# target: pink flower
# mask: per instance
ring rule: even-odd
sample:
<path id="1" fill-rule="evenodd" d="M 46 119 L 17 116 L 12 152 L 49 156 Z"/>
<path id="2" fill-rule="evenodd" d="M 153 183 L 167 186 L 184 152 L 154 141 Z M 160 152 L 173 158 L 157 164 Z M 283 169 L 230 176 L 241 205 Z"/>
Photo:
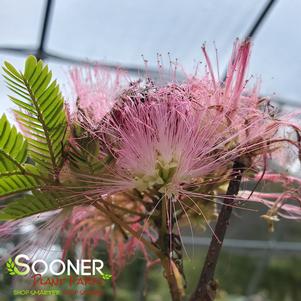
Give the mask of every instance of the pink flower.
<path id="1" fill-rule="evenodd" d="M 112 153 L 116 154 L 116 162 L 114 171 L 120 178 L 110 184 L 113 190 L 119 180 L 120 190 L 129 189 L 136 189 L 142 192 L 158 187 L 167 194 L 177 194 L 181 186 L 193 183 L 197 178 L 207 176 L 211 173 L 224 167 L 232 161 L 238 155 L 236 150 L 227 151 L 227 144 L 238 135 L 229 133 L 229 129 L 224 125 L 225 115 L 214 109 L 202 108 L 196 109 L 194 103 L 181 99 L 181 94 L 176 92 L 170 97 L 170 93 L 174 87 L 167 87 L 150 94 L 148 102 L 124 105 L 121 112 L 123 123 L 114 125 L 116 141 L 111 145 Z"/>
<path id="2" fill-rule="evenodd" d="M 233 162 L 238 160 L 244 163 L 249 180 L 262 168 L 266 168 L 267 159 L 280 147 L 289 140 L 294 147 L 299 144 L 287 137 L 283 129 L 290 127 L 299 132 L 299 127 L 288 122 L 288 116 L 276 116 L 276 112 L 270 105 L 268 100 L 259 98 L 258 93 L 258 82 L 252 89 L 247 90 L 245 77 L 250 51 L 250 41 L 243 43 L 236 42 L 229 65 L 225 83 L 218 81 L 215 77 L 205 49 L 204 51 L 209 71 L 203 78 L 189 77 L 182 84 L 174 81 L 166 85 L 160 85 L 149 82 L 137 82 L 121 93 L 119 101 L 103 119 L 101 129 L 96 132 L 101 144 L 115 159 L 107 167 L 105 175 L 87 178 L 94 186 L 88 194 L 113 195 L 118 192 L 137 191 L 152 198 L 157 194 L 183 203 L 192 198 L 198 198 L 198 201 L 207 200 L 221 191 L 220 187 L 229 181 Z"/>
<path id="3" fill-rule="evenodd" d="M 36 257 L 46 258 L 60 235 L 70 214 L 70 209 L 63 209 L 36 215 L 18 220 L 6 222 L 0 225 L 0 230 L 1 240 L 3 244 L 11 242 L 20 235 L 22 235 L 22 240 L 12 247 L 4 256 L 0 258 L 0 261 L 6 261 L 8 257 L 14 256 L 21 253 L 26 254 L 32 259 Z"/>
<path id="4" fill-rule="evenodd" d="M 280 124 L 271 117 L 270 113 L 261 110 L 256 86 L 249 95 L 244 89 L 244 79 L 249 53 L 250 43 L 236 44 L 233 53 L 225 85 L 216 81 L 212 73 L 200 79 L 193 77 L 180 84 L 176 81 L 164 86 L 148 85 L 141 94 L 142 88 L 136 85 L 131 86 L 123 95 L 129 95 L 127 99 L 113 109 L 110 115 L 106 117 L 107 126 L 106 133 L 101 139 L 102 145 L 106 145 L 116 159 L 112 172 L 112 177 L 104 180 L 102 188 L 104 193 L 112 193 L 126 189 L 136 189 L 142 192 L 149 190 L 156 189 L 166 194 L 175 196 L 186 187 L 197 186 L 210 176 L 221 182 L 225 180 L 222 176 L 236 159 L 260 153 L 266 155 L 269 151 L 268 144 L 275 135 Z M 209 69 L 213 70 L 208 60 Z"/>
<path id="5" fill-rule="evenodd" d="M 64 232 L 65 240 L 63 257 L 65 257 L 68 250 L 78 243 L 81 245 L 82 249 L 81 257 L 86 258 L 92 258 L 94 255 L 94 251 L 103 241 L 108 253 L 110 270 L 112 274 L 113 285 L 119 273 L 132 258 L 138 250 L 142 252 L 147 262 L 152 262 L 142 242 L 136 238 L 128 235 L 126 231 L 119 226 L 113 223 L 111 219 L 93 206 L 81 206 L 73 209 L 72 215 L 69 220 Z M 122 211 L 123 215 L 123 221 L 130 224 L 130 227 L 137 232 L 141 231 L 151 239 L 151 233 L 149 229 L 143 228 L 139 222 L 139 216 L 130 215 Z M 116 203 L 123 208 L 129 207 L 129 205 L 122 206 L 121 202 L 128 202 L 128 200 L 120 195 L 112 198 L 108 202 Z"/>
<path id="6" fill-rule="evenodd" d="M 122 81 L 127 81 L 125 73 L 120 70 L 115 70 L 115 75 L 109 70 L 97 66 L 92 68 L 87 67 L 82 69 L 76 68 L 73 69 L 70 74 L 77 99 L 77 118 L 91 127 L 91 128 L 95 128 L 102 119 L 112 108 L 116 102 L 117 96 L 120 94 L 122 86 Z"/>

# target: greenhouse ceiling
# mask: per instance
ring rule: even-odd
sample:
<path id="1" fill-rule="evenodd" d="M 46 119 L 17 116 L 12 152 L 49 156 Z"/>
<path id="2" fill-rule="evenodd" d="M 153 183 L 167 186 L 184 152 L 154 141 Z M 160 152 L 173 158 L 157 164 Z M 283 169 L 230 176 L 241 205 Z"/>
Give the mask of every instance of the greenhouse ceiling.
<path id="1" fill-rule="evenodd" d="M 215 60 L 215 45 L 218 50 L 219 66 L 221 77 L 231 53 L 232 45 L 236 37 L 243 38 L 252 33 L 253 45 L 249 74 L 261 78 L 261 93 L 284 103 L 298 105 L 301 100 L 301 43 L 299 30 L 301 21 L 299 15 L 301 8 L 301 2 L 297 0 L 286 1 L 238 0 L 213 0 L 209 1 L 191 0 L 184 1 L 178 0 L 153 1 L 123 0 L 100 1 L 90 0 L 81 1 L 77 0 L 29 0 L 25 1 L 11 0 L 0 0 L 0 63 L 7 59 L 21 67 L 25 56 L 29 53 L 37 54 L 48 60 L 56 76 L 62 83 L 66 83 L 67 66 L 72 62 L 83 61 L 97 61 L 105 65 L 124 67 L 130 71 L 143 70 L 144 62 L 141 55 L 148 60 L 148 68 L 156 70 L 157 53 L 162 54 L 163 61 L 168 68 L 169 62 L 169 53 L 173 60 L 177 59 L 187 73 L 193 73 L 195 67 L 199 61 L 203 61 L 201 46 L 205 41 L 211 55 Z M 6 110 L 9 106 L 3 81 L 0 81 L 1 111 Z"/>

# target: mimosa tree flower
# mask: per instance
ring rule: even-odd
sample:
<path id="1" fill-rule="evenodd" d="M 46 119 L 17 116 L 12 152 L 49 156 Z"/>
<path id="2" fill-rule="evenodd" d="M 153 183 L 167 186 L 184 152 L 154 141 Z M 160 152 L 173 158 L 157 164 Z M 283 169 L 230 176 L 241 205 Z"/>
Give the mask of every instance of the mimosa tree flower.
<path id="1" fill-rule="evenodd" d="M 147 263 L 151 264 L 152 260 L 142 242 L 138 239 L 132 236 L 117 224 L 113 222 L 111 218 L 93 206 L 82 206 L 74 208 L 64 230 L 64 234 L 65 240 L 63 257 L 66 257 L 67 252 L 74 246 L 80 243 L 81 247 L 81 257 L 86 258 L 93 258 L 95 251 L 102 242 L 108 252 L 108 259 L 114 285 L 118 275 L 128 262 L 133 258 L 138 250 L 142 253 Z M 136 216 L 129 214 L 131 207 L 127 196 L 120 194 L 111 197 L 107 202 L 109 207 L 111 204 L 116 211 L 123 215 L 123 220 L 134 230 L 142 233 L 150 239 L 153 239 L 151 231 L 151 228 L 144 228 L 140 223 L 142 219 L 138 211 Z M 122 210 L 127 207 L 129 211 L 128 214 Z"/>
<path id="2" fill-rule="evenodd" d="M 121 94 L 111 112 L 104 117 L 101 131 L 95 131 L 95 137 L 99 137 L 100 145 L 106 145 L 106 150 L 116 158 L 108 169 L 105 178 L 93 179 L 95 182 L 99 181 L 99 193 L 111 195 L 123 191 L 138 191 L 143 195 L 160 197 L 164 196 L 175 202 L 185 200 L 187 205 L 194 207 L 188 199 L 196 203 L 195 198 L 199 197 L 198 202 L 223 192 L 221 188 L 229 181 L 233 162 L 238 160 L 244 165 L 245 173 L 251 179 L 266 163 L 267 158 L 272 156 L 282 142 L 286 144 L 288 140 L 283 129 L 288 126 L 287 116 L 281 116 L 270 106 L 269 101 L 258 96 L 258 84 L 249 90 L 246 87 L 245 75 L 250 49 L 250 42 L 242 44 L 236 43 L 229 66 L 225 83 L 216 80 L 205 48 L 204 51 L 209 71 L 201 78 L 189 77 L 183 82 L 179 83 L 175 81 L 165 85 L 147 82 L 144 89 L 142 82 L 133 84 Z M 291 139 L 293 147 L 297 145 Z"/>
<path id="3" fill-rule="evenodd" d="M 117 97 L 121 93 L 124 81 L 126 81 L 126 74 L 121 70 L 117 70 L 114 72 L 96 65 L 93 69 L 88 67 L 84 68 L 73 68 L 70 73 L 70 76 L 73 84 L 74 92 L 76 99 L 76 106 L 75 113 L 78 120 L 83 122 L 93 128 L 97 127 L 97 126 L 105 115 L 110 111 L 116 102 Z"/>

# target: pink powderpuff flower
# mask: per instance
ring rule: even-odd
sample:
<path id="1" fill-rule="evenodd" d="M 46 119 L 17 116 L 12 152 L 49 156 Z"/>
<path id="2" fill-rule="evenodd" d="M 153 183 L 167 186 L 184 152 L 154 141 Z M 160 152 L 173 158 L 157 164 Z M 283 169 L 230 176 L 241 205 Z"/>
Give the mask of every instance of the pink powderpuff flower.
<path id="1" fill-rule="evenodd" d="M 122 84 L 125 80 L 127 83 L 126 73 L 118 69 L 114 73 L 99 66 L 89 67 L 80 69 L 78 68 L 71 69 L 70 76 L 73 84 L 75 95 L 77 99 L 76 106 L 76 119 L 88 125 L 92 128 L 95 128 L 106 114 L 110 111 L 116 102 L 117 97 L 120 93 L 122 88 Z"/>
<path id="2" fill-rule="evenodd" d="M 63 257 L 65 257 L 69 249 L 78 243 L 81 245 L 81 257 L 86 258 L 92 258 L 94 253 L 95 248 L 99 246 L 101 242 L 104 242 L 108 255 L 110 271 L 112 275 L 113 285 L 120 272 L 125 266 L 134 256 L 138 250 L 141 251 L 148 264 L 150 264 L 151 260 L 142 242 L 136 238 L 128 235 L 127 232 L 112 222 L 110 218 L 104 214 L 99 210 L 92 206 L 81 206 L 73 209 L 72 215 L 68 221 L 68 225 L 65 229 L 64 234 L 66 238 L 64 248 Z M 143 233 L 151 239 L 153 238 L 150 230 L 146 228 L 143 229 L 136 216 L 124 214 L 123 218 L 124 222 L 128 223 L 134 231 Z"/>
<path id="3" fill-rule="evenodd" d="M 263 173 L 261 172 L 254 176 L 254 180 L 261 181 L 263 186 L 262 191 L 248 191 L 244 190 L 240 191 L 239 196 L 242 199 L 260 203 L 266 205 L 269 209 L 266 214 L 262 215 L 262 216 L 268 223 L 270 230 L 274 232 L 274 223 L 279 221 L 279 217 L 294 220 L 301 220 L 301 191 L 300 189 L 301 179 L 296 177 L 285 174 L 269 173 Z M 270 192 L 265 189 L 265 184 L 277 184 L 277 188 L 281 188 L 282 192 Z"/>
<path id="4" fill-rule="evenodd" d="M 280 126 L 275 124 L 276 120 L 273 116 L 277 112 L 269 103 L 268 99 L 264 98 L 259 98 L 259 81 L 250 89 L 246 88 L 248 82 L 245 78 L 250 54 L 250 49 L 251 45 L 249 41 L 241 43 L 237 40 L 234 46 L 231 58 L 228 67 L 225 82 L 220 81 L 216 79 L 212 69 L 212 66 L 204 46 L 203 50 L 209 71 L 203 77 L 199 78 L 195 76 L 188 78 L 186 82 L 182 85 L 190 99 L 198 105 L 207 108 L 215 108 L 223 113 L 219 116 L 224 119 L 225 125 L 229 125 L 234 132 L 238 132 L 243 128 L 245 128 L 237 138 L 239 143 L 243 143 L 247 138 L 249 144 L 253 135 L 256 140 L 268 140 L 272 135 L 273 128 L 275 133 Z M 270 125 L 271 129 L 267 129 Z"/>
<path id="5" fill-rule="evenodd" d="M 191 185 L 197 178 L 204 177 L 229 164 L 237 155 L 236 149 L 228 151 L 226 145 L 238 134 L 228 135 L 229 129 L 225 127 L 224 120 L 216 110 L 202 109 L 196 110 L 191 102 L 173 98 L 169 99 L 169 90 L 166 89 L 166 94 L 159 90 L 157 101 L 150 101 L 143 103 L 125 105 L 121 114 L 123 122 L 122 124 L 115 124 L 116 141 L 111 145 L 112 153 L 116 154 L 116 163 L 114 167 L 114 173 L 120 178 L 110 183 L 110 189 L 114 189 L 118 183 L 118 191 L 136 189 L 142 192 L 149 190 L 157 186 L 168 195 L 176 195 L 183 185 Z"/>
<path id="6" fill-rule="evenodd" d="M 11 243 L 15 241 L 17 242 L 4 256 L 0 257 L 0 262 L 5 262 L 8 258 L 22 253 L 27 255 L 32 259 L 37 257 L 42 258 L 47 258 L 48 255 L 52 248 L 55 244 L 65 225 L 70 215 L 71 211 L 67 208 L 35 215 L 14 221 L 14 220 L 3 223 L 0 226 L 1 243 L 4 244 Z M 21 234 L 22 236 L 22 241 L 18 241 Z"/>
<path id="7" fill-rule="evenodd" d="M 250 52 L 250 41 L 235 44 L 225 83 L 220 82 L 215 79 L 209 59 L 204 48 L 209 72 L 202 78 L 191 77 L 182 83 L 172 82 L 167 85 L 147 85 L 144 89 L 137 85 L 133 85 L 121 95 L 128 95 L 127 100 L 117 104 L 103 120 L 102 135 L 97 134 L 101 142 L 114 157 L 114 161 L 107 169 L 106 177 L 96 177 L 89 179 L 99 187 L 85 193 L 89 194 L 112 195 L 118 192 L 136 190 L 143 194 L 149 194 L 155 191 L 170 199 L 177 200 L 194 197 L 207 199 L 212 197 L 212 191 L 203 192 L 208 183 L 223 184 L 228 181 L 233 162 L 238 160 L 243 162 L 247 174 L 255 172 L 266 164 L 267 159 L 284 142 L 291 139 L 281 136 L 281 128 L 290 126 L 286 116 L 275 116 L 275 111 L 271 109 L 267 101 L 258 97 L 258 84 L 250 91 L 246 90 L 245 75 Z M 298 132 L 299 128 L 294 128 Z"/>
<path id="8" fill-rule="evenodd" d="M 109 120 L 109 131 L 113 137 L 113 142 L 107 145 L 112 154 L 115 154 L 116 160 L 113 171 L 115 177 L 105 180 L 110 188 L 107 193 L 122 191 L 126 189 L 136 189 L 143 192 L 156 186 L 160 186 L 162 191 L 169 195 L 176 194 L 183 186 L 192 184 L 199 178 L 203 178 L 220 170 L 227 166 L 234 160 L 260 148 L 263 149 L 263 144 L 259 139 L 266 141 L 266 137 L 272 137 L 277 130 L 277 124 L 269 120 L 264 124 L 261 119 L 254 118 L 250 123 L 241 124 L 240 120 L 234 119 L 230 120 L 228 116 L 228 110 L 222 110 L 214 106 L 200 106 L 198 102 L 192 101 L 184 87 L 172 84 L 148 92 L 147 101 L 124 103 L 118 114 L 118 119 L 115 118 L 115 111 L 113 118 Z M 251 133 L 253 127 L 260 131 Z"/>

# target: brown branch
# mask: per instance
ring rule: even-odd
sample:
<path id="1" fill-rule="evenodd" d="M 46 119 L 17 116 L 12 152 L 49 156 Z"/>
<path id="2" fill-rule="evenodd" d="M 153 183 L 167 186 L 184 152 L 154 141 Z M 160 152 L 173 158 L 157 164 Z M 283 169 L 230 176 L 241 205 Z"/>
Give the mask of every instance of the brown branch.
<path id="1" fill-rule="evenodd" d="M 212 301 L 215 299 L 217 288 L 218 288 L 217 283 L 214 279 L 215 270 L 224 239 L 229 222 L 232 211 L 232 206 L 235 202 L 235 195 L 237 195 L 239 191 L 240 184 L 244 167 L 242 163 L 235 161 L 233 167 L 233 169 L 226 195 L 229 197 L 223 199 L 223 203 L 215 228 L 214 233 L 216 233 L 212 237 L 203 268 L 202 272 L 195 291 L 191 296 L 190 301 Z"/>
<path id="2" fill-rule="evenodd" d="M 92 204 L 99 210 L 105 214 L 115 223 L 119 226 L 127 231 L 137 239 L 141 241 L 149 250 L 156 254 L 158 258 L 162 258 L 162 254 L 161 254 L 159 249 L 150 241 L 146 240 L 142 235 L 142 233 L 137 232 L 129 225 L 119 217 L 116 215 L 111 211 L 107 210 L 103 204 L 96 202 Z"/>

